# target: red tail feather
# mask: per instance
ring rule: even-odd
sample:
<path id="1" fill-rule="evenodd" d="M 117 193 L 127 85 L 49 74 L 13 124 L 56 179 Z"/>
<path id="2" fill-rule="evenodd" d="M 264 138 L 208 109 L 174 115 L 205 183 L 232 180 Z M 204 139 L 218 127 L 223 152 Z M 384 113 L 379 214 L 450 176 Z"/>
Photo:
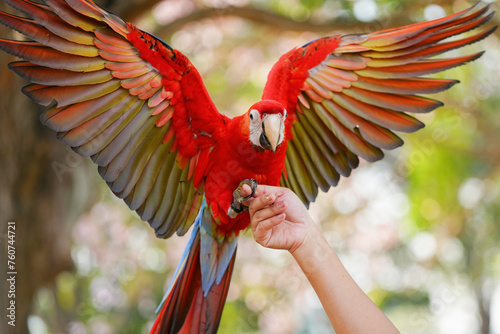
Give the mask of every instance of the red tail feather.
<path id="1" fill-rule="evenodd" d="M 203 294 L 201 282 L 200 255 L 200 235 L 198 230 L 183 268 L 175 282 L 150 333 L 151 334 L 178 334 L 197 333 L 209 334 L 216 333 L 219 325 L 231 278 L 236 252 L 234 253 L 226 272 L 219 285 L 214 283 L 205 297 Z"/>

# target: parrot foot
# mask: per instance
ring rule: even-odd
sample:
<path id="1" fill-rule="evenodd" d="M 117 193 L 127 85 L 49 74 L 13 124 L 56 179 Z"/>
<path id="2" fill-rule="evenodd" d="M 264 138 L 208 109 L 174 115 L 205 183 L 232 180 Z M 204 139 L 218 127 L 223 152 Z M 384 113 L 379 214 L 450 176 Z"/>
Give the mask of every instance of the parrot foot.
<path id="1" fill-rule="evenodd" d="M 253 179 L 244 179 L 239 185 L 233 193 L 233 201 L 228 211 L 228 216 L 231 218 L 236 218 L 238 214 L 249 209 L 241 203 L 253 197 L 254 194 L 258 185 L 257 181 Z M 252 191 L 250 195 L 244 198 L 240 193 L 242 188 L 245 184 L 251 187 Z"/>

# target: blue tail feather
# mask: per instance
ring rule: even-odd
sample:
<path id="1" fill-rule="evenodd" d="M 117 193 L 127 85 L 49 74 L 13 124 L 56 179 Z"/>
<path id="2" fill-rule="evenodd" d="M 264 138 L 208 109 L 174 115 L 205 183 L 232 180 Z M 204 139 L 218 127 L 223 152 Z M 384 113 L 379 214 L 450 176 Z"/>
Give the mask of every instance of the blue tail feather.
<path id="1" fill-rule="evenodd" d="M 200 230 L 200 243 L 200 260 L 202 276 L 202 289 L 206 297 L 213 284 L 219 284 L 224 276 L 235 252 L 238 240 L 236 236 L 230 237 L 226 237 L 222 239 L 214 237 L 213 220 L 211 212 L 208 208 L 202 215 Z"/>
<path id="2" fill-rule="evenodd" d="M 194 223 L 190 238 L 176 269 L 171 283 L 157 309 L 156 314 L 160 311 L 163 306 L 175 283 L 178 276 L 184 267 L 198 232 L 201 236 L 200 241 L 200 258 L 202 282 L 202 288 L 205 298 L 214 283 L 219 284 L 223 278 L 234 254 L 237 247 L 238 239 L 236 236 L 219 240 L 213 236 L 212 221 L 212 215 L 210 210 L 207 206 L 205 198 Z"/>

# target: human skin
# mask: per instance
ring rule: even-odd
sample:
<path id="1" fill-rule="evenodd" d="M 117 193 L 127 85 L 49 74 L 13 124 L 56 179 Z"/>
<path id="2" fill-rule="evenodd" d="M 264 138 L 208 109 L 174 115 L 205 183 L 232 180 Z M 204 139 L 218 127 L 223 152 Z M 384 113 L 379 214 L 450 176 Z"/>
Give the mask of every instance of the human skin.
<path id="1" fill-rule="evenodd" d="M 244 203 L 249 207 L 251 226 L 255 240 L 264 247 L 289 251 L 301 268 L 317 294 L 333 327 L 338 334 L 351 333 L 382 333 L 386 334 L 400 333 L 387 317 L 369 298 L 359 287 L 349 274 L 312 219 L 303 203 L 291 190 L 284 188 L 259 185 L 252 199 Z M 251 192 L 250 187 L 244 186 L 242 190 L 242 196 L 248 196 Z"/>

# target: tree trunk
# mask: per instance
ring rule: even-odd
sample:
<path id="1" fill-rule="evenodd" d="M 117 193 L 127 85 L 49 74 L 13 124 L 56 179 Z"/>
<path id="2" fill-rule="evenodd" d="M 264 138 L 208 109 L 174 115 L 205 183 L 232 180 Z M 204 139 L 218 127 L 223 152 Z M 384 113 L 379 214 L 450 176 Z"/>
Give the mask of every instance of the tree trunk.
<path id="1" fill-rule="evenodd" d="M 88 158 L 83 158 L 58 141 L 53 132 L 41 124 L 38 117 L 43 108 L 32 102 L 21 93 L 21 87 L 27 84 L 6 67 L 8 63 L 17 59 L 4 53 L 0 52 L 0 228 L 0 307 L 2 311 L 0 325 L 0 333 L 28 333 L 27 320 L 32 310 L 33 296 L 40 287 L 54 285 L 54 280 L 59 273 L 73 268 L 70 252 L 70 231 L 72 224 L 93 201 L 88 179 L 95 177 L 96 169 Z M 15 302 L 15 327 L 8 323 L 12 320 L 7 317 L 7 308 Z M 11 30 L 0 25 L 0 37 L 10 39 L 15 39 Z M 15 269 L 8 268 L 9 244 L 11 253 L 14 257 Z M 117 15 L 124 9 L 129 11 L 136 4 L 129 2 L 125 7 L 122 3 Z M 3 1 L 0 5 L 0 11 L 13 12 Z M 119 1 L 107 0 L 104 5 L 110 9 Z M 16 226 L 9 238 L 8 226 Z M 14 271 L 18 274 L 7 274 Z"/>
<path id="2" fill-rule="evenodd" d="M 28 333 L 27 318 L 31 311 L 33 297 L 36 290 L 45 285 L 53 283 L 55 277 L 62 271 L 72 269 L 69 230 L 72 222 L 76 220 L 89 197 L 87 184 L 81 174 L 88 174 L 90 162 L 81 158 L 56 140 L 54 133 L 41 124 L 38 116 L 41 109 L 21 93 L 20 89 L 25 83 L 6 67 L 7 63 L 16 59 L 0 51 L 0 87 L 1 91 L 0 106 L 0 182 L 0 255 L 1 279 L 0 304 L 1 313 L 0 333 Z M 1 38 L 12 38 L 12 33 L 2 26 L 0 32 Z M 15 305 L 15 311 L 5 311 L 11 305 Z M 8 263 L 8 251 L 10 251 L 12 263 Z M 2 2 L 0 9 L 6 10 L 7 6 Z M 7 225 L 11 226 L 9 235 L 7 229 Z M 13 314 L 12 318 L 5 318 L 9 314 Z M 6 274 L 14 271 L 18 274 Z"/>

